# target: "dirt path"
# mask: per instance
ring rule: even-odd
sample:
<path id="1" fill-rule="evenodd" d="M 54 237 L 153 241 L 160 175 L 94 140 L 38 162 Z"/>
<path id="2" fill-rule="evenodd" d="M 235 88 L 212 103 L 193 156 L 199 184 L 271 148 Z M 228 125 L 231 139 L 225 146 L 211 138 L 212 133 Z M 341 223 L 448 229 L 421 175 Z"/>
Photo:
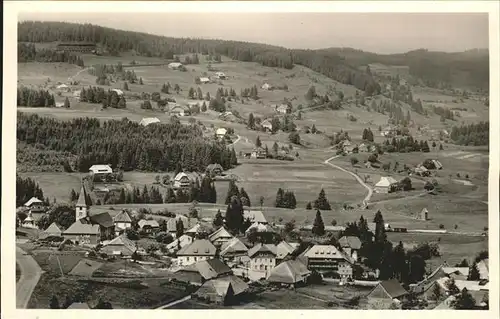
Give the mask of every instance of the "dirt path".
<path id="1" fill-rule="evenodd" d="M 27 308 L 27 306 L 35 287 L 40 279 L 42 272 L 42 270 L 33 258 L 20 248 L 16 246 L 16 260 L 19 265 L 21 271 L 21 275 L 19 280 L 16 285 L 16 308 L 20 308 L 22 309 Z"/>
<path id="2" fill-rule="evenodd" d="M 171 302 L 165 305 L 163 305 L 155 309 L 164 309 L 169 308 L 175 305 L 191 299 L 191 295 L 189 295 L 187 296 L 182 298 Z"/>
<path id="3" fill-rule="evenodd" d="M 336 155 L 336 156 L 331 157 L 324 161 L 323 163 L 328 165 L 332 167 L 347 173 L 353 176 L 362 186 L 368 190 L 368 192 L 366 196 L 363 201 L 364 202 L 369 202 L 370 199 L 373 194 L 373 192 L 372 188 L 365 183 L 359 176 L 354 173 L 334 164 L 330 163 L 333 159 L 340 157 L 340 155 Z"/>

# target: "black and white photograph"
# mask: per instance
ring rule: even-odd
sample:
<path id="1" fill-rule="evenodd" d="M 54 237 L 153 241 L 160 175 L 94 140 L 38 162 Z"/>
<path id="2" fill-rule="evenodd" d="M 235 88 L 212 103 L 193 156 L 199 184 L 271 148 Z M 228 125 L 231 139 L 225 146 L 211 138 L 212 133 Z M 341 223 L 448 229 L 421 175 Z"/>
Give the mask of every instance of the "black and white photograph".
<path id="1" fill-rule="evenodd" d="M 13 3 L 9 35 L 12 57 L 5 56 L 2 139 L 2 295 L 11 299 L 3 310 L 160 310 L 475 310 L 473 316 L 493 318 L 498 315 L 498 224 L 499 220 L 498 191 L 498 28 L 498 2 L 475 2 L 485 10 L 474 10 L 470 2 L 462 2 L 471 12 L 452 12 L 458 2 L 435 12 L 391 12 L 391 4 L 372 12 L 333 10 L 276 11 L 249 1 L 238 10 L 235 3 L 192 3 L 189 10 L 168 10 L 169 3 L 109 2 L 52 2 L 38 1 L 32 6 Z M 276 2 L 273 6 L 286 10 L 288 2 Z"/>

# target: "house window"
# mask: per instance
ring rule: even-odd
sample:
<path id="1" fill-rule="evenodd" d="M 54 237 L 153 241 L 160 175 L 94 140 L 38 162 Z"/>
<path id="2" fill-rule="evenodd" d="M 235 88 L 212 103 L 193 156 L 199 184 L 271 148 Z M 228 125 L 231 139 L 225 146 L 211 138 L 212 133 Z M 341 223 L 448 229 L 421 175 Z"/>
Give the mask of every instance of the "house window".
<path id="1" fill-rule="evenodd" d="M 263 270 L 263 265 L 261 263 L 260 268 L 260 270 Z"/>
<path id="2" fill-rule="evenodd" d="M 190 258 L 191 257 L 186 257 L 186 261 L 189 262 Z"/>

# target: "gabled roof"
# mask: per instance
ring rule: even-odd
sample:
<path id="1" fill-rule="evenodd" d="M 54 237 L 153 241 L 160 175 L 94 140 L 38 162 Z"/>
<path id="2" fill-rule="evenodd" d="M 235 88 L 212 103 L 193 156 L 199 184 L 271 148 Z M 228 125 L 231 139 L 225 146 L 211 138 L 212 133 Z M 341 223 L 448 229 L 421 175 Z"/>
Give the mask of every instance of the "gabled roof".
<path id="1" fill-rule="evenodd" d="M 335 246 L 331 245 L 315 245 L 309 249 L 305 255 L 308 258 L 320 258 L 341 259 L 345 259 L 345 256 L 339 252 L 339 251 Z"/>
<path id="2" fill-rule="evenodd" d="M 339 239 L 339 243 L 342 248 L 350 248 L 355 250 L 359 250 L 360 249 L 362 244 L 359 238 L 355 236 L 343 236 L 343 237 Z"/>
<path id="3" fill-rule="evenodd" d="M 481 280 L 482 279 L 489 279 L 489 259 L 483 259 L 485 260 L 481 260 L 478 264 L 477 262 L 477 267 L 479 271 Z"/>
<path id="4" fill-rule="evenodd" d="M 115 92 L 119 95 L 123 95 L 123 91 L 119 89 L 111 89 L 112 92 Z"/>
<path id="5" fill-rule="evenodd" d="M 185 177 L 189 179 L 188 173 L 187 175 L 185 172 L 179 172 L 174 178 L 175 181 L 179 181 Z"/>
<path id="6" fill-rule="evenodd" d="M 267 280 L 272 282 L 276 282 L 290 284 L 295 283 L 303 279 L 303 278 L 311 273 L 303 263 L 297 260 L 291 260 L 281 263 L 272 269 L 269 276 Z"/>
<path id="7" fill-rule="evenodd" d="M 101 226 L 107 228 L 115 226 L 112 218 L 111 215 L 107 212 L 104 213 L 97 214 L 95 215 L 91 215 L 89 218 L 91 223 L 93 224 L 97 224 Z"/>
<path id="8" fill-rule="evenodd" d="M 210 82 L 210 79 L 207 77 L 201 77 L 198 79 L 202 82 Z"/>
<path id="9" fill-rule="evenodd" d="M 194 263 L 194 267 L 200 274 L 205 280 L 209 280 L 215 278 L 225 275 L 232 274 L 232 270 L 224 263 L 220 260 L 216 258 L 207 260 L 201 261 L 195 264 Z"/>
<path id="10" fill-rule="evenodd" d="M 276 251 L 277 257 L 278 259 L 282 259 L 291 254 L 295 251 L 295 248 L 285 241 L 281 241 L 276 247 Z"/>
<path id="11" fill-rule="evenodd" d="M 389 295 L 392 299 L 398 298 L 407 295 L 408 293 L 401 285 L 396 279 L 392 279 L 388 280 L 382 281 L 377 285 L 383 286 L 382 287 Z"/>
<path id="12" fill-rule="evenodd" d="M 194 240 L 190 245 L 184 247 L 179 251 L 177 253 L 178 256 L 215 256 L 216 252 L 216 248 L 209 240 L 205 239 Z"/>
<path id="13" fill-rule="evenodd" d="M 92 165 L 89 169 L 89 171 L 105 171 L 112 172 L 112 167 L 111 169 L 110 165 L 102 164 L 98 164 L 96 165 Z"/>
<path id="14" fill-rule="evenodd" d="M 267 119 L 261 122 L 261 126 L 271 126 L 272 128 L 272 123 L 268 120 Z"/>
<path id="15" fill-rule="evenodd" d="M 274 232 L 274 230 L 268 225 L 264 225 L 257 222 L 255 222 L 244 232 L 247 233 L 248 233 L 254 229 L 255 229 L 256 232 L 264 233 L 262 232 Z"/>
<path id="16" fill-rule="evenodd" d="M 84 185 L 82 184 L 78 199 L 76 205 L 76 207 L 89 207 L 90 205 L 89 201 L 88 203 L 88 198 Z"/>
<path id="17" fill-rule="evenodd" d="M 222 256 L 228 255 L 232 253 L 248 253 L 248 248 L 237 238 L 235 237 L 230 240 L 222 245 L 221 248 L 219 255 Z"/>
<path id="18" fill-rule="evenodd" d="M 178 214 L 180 215 L 176 215 L 176 217 L 168 219 L 167 222 L 167 231 L 171 232 L 175 232 L 176 230 L 176 225 L 179 220 L 181 220 L 183 224 L 184 229 L 191 227 L 194 223 L 198 221 L 199 220 L 192 218 L 194 219 L 189 218 L 184 215 Z"/>
<path id="19" fill-rule="evenodd" d="M 150 124 L 157 123 L 161 122 L 160 121 L 158 118 L 154 117 L 155 118 L 143 118 L 140 122 L 139 124 L 142 125 L 146 126 Z"/>
<path id="20" fill-rule="evenodd" d="M 141 219 L 138 223 L 139 227 L 142 228 L 145 226 L 150 226 L 152 228 L 158 228 L 159 226 L 159 225 L 158 221 L 153 219 L 151 220 Z"/>
<path id="21" fill-rule="evenodd" d="M 216 130 L 216 134 L 219 135 L 225 135 L 227 133 L 227 129 L 223 128 L 219 128 Z"/>
<path id="22" fill-rule="evenodd" d="M 228 238 L 233 238 L 234 236 L 229 233 L 225 228 L 226 227 L 222 226 L 221 227 L 209 235 L 209 240 L 213 242 L 215 240 L 223 238 L 223 239 Z"/>
<path id="23" fill-rule="evenodd" d="M 262 211 L 258 210 L 245 210 L 244 213 L 244 217 L 245 221 L 248 217 L 252 223 L 254 222 L 263 223 L 267 223 L 267 221 Z M 263 148 L 262 151 L 265 151 Z M 258 150 L 256 151 L 261 151 L 259 150 Z"/>
<path id="24" fill-rule="evenodd" d="M 130 216 L 128 212 L 124 210 L 125 211 L 123 211 L 116 215 L 113 219 L 115 223 L 121 222 L 122 223 L 131 223 L 132 221 Z"/>
<path id="25" fill-rule="evenodd" d="M 214 164 L 210 164 L 207 166 L 207 170 L 212 171 L 210 170 L 218 169 L 223 170 L 223 168 L 220 164 L 216 163 Z"/>
<path id="26" fill-rule="evenodd" d="M 469 268 L 467 267 L 443 267 L 442 269 L 447 275 L 456 274 L 458 274 L 467 277 L 469 273 Z"/>
<path id="27" fill-rule="evenodd" d="M 99 225 L 94 225 L 86 223 L 83 223 L 82 220 L 76 220 L 68 229 L 63 232 L 63 234 L 82 234 L 95 235 L 99 233 Z"/>
<path id="28" fill-rule="evenodd" d="M 73 303 L 66 309 L 90 309 L 89 305 L 86 303 Z"/>
<path id="29" fill-rule="evenodd" d="M 380 181 L 374 186 L 379 187 L 388 187 L 393 184 L 397 183 L 397 182 L 394 178 L 390 177 L 381 177 Z"/>
<path id="30" fill-rule="evenodd" d="M 61 235 L 62 233 L 62 226 L 61 226 L 55 222 L 54 222 L 50 224 L 48 228 L 44 230 L 45 233 L 50 234 L 56 234 Z"/>
<path id="31" fill-rule="evenodd" d="M 257 254 L 260 253 L 270 253 L 274 255 L 275 256 L 277 255 L 276 248 L 276 246 L 271 244 L 264 244 L 260 243 L 252 247 L 248 252 L 248 256 L 251 258 Z"/>
<path id="32" fill-rule="evenodd" d="M 472 291 L 489 290 L 489 286 L 487 285 L 481 285 L 479 281 L 458 280 L 454 280 L 455 284 L 459 290 L 463 290 L 463 288 L 467 288 L 468 291 Z M 447 291 L 447 287 L 446 282 L 451 279 L 447 277 L 442 277 L 436 281 L 443 289 Z"/>
<path id="33" fill-rule="evenodd" d="M 193 238 L 191 236 L 184 234 L 182 236 L 176 239 L 171 243 L 166 246 L 168 250 L 169 249 L 174 249 L 178 247 L 182 248 L 192 243 L 193 242 Z"/>
<path id="34" fill-rule="evenodd" d="M 225 276 L 220 278 L 210 280 L 204 283 L 200 288 L 195 294 L 200 296 L 214 294 L 223 297 L 231 293 L 236 296 L 246 291 L 250 287 L 244 281 L 237 277 L 233 275 L 229 276 Z"/>
<path id="35" fill-rule="evenodd" d="M 106 247 L 122 247 L 126 249 L 131 253 L 136 252 L 137 248 L 136 244 L 131 240 L 127 238 L 125 234 L 123 234 L 119 236 L 108 242 L 105 246 Z"/>
<path id="36" fill-rule="evenodd" d="M 29 207 L 33 204 L 36 203 L 42 203 L 43 205 L 43 201 L 42 201 L 35 197 L 33 197 L 25 203 L 24 206 Z"/>

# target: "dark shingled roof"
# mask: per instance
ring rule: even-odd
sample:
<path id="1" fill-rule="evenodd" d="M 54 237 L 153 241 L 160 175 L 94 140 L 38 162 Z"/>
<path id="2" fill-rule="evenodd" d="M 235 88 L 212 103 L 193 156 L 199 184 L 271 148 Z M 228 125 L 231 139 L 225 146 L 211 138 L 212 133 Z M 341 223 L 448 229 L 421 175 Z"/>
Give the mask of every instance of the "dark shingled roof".
<path id="1" fill-rule="evenodd" d="M 107 228 L 115 226 L 112 218 L 108 212 L 104 212 L 106 213 L 102 213 L 95 215 L 93 215 L 89 217 L 92 224 L 98 224 L 103 227 Z"/>
<path id="2" fill-rule="evenodd" d="M 390 279 L 392 280 L 381 281 L 380 284 L 391 297 L 392 299 L 397 298 L 408 294 L 408 293 L 401 285 L 396 279 Z"/>

